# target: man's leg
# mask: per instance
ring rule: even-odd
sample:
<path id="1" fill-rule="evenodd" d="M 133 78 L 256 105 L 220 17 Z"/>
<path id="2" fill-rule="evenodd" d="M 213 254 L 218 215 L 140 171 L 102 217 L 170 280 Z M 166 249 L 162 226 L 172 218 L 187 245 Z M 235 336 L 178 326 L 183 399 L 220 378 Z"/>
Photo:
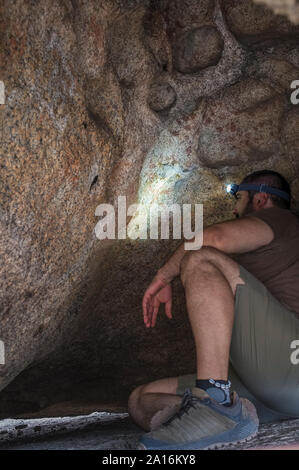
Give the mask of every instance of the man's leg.
<path id="1" fill-rule="evenodd" d="M 178 379 L 173 377 L 174 378 L 167 378 L 152 382 L 148 384 L 137 387 L 131 394 L 128 401 L 128 411 L 133 420 L 142 428 L 147 431 L 154 429 L 167 419 L 167 417 L 174 413 L 179 407 L 181 403 L 182 397 L 176 395 L 178 384 Z"/>
<path id="2" fill-rule="evenodd" d="M 229 351 L 233 321 L 234 307 L 234 297 L 237 284 L 245 284 L 239 275 L 239 265 L 217 249 L 203 247 L 200 251 L 189 252 L 183 259 L 181 266 L 181 278 L 185 289 L 188 312 L 195 340 L 197 353 L 197 364 L 198 378 L 213 378 L 227 380 Z M 129 413 L 136 423 L 144 429 L 148 430 L 162 422 L 165 417 L 163 410 L 167 414 L 174 410 L 181 401 L 181 397 L 176 395 L 178 381 L 177 377 L 169 379 L 164 379 L 139 387 L 131 393 L 129 400 Z"/>
<path id="3" fill-rule="evenodd" d="M 281 419 L 288 417 L 299 417 L 299 407 L 298 366 L 291 361 L 292 343 L 299 339 L 299 319 L 284 305 L 275 298 L 261 282 L 240 265 L 241 278 L 245 281 L 245 285 L 240 285 L 237 290 L 235 298 L 235 317 L 230 352 L 230 358 L 233 368 L 246 388 L 262 403 L 269 409 L 281 415 Z"/>
<path id="4" fill-rule="evenodd" d="M 228 376 L 229 354 L 234 318 L 234 298 L 237 284 L 245 284 L 240 276 L 239 265 L 228 256 L 216 249 L 204 246 L 201 250 L 187 253 L 184 257 L 181 264 L 181 279 L 185 289 L 187 308 L 196 346 L 197 362 L 197 378 L 202 380 L 212 378 L 220 380 L 227 380 Z"/>

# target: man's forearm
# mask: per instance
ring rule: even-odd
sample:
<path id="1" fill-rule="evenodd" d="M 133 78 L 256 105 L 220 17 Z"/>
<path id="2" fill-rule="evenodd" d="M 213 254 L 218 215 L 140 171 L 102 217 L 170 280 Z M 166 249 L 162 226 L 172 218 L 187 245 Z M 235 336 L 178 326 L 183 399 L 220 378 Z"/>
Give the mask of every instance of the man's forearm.
<path id="1" fill-rule="evenodd" d="M 193 242 L 195 238 L 194 236 L 192 240 L 187 240 L 181 243 L 177 249 L 167 262 L 158 270 L 158 276 L 169 282 L 173 279 L 180 274 L 180 268 L 181 262 L 186 253 L 190 253 L 190 250 L 185 250 L 184 246 L 186 242 Z M 219 244 L 219 236 L 220 238 L 219 228 L 216 224 L 206 228 L 203 232 L 203 241 L 202 246 L 210 246 L 218 248 Z"/>
<path id="2" fill-rule="evenodd" d="M 186 253 L 186 251 L 184 248 L 184 242 L 180 244 L 180 245 L 176 250 L 169 260 L 158 270 L 158 277 L 160 277 L 164 279 L 168 283 L 180 273 L 180 265 L 183 258 Z"/>

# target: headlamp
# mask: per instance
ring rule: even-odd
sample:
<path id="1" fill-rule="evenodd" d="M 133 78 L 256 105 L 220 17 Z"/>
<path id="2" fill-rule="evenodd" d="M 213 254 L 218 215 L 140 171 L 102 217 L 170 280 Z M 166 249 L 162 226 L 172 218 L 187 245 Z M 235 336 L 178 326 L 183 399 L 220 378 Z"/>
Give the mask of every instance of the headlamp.
<path id="1" fill-rule="evenodd" d="M 234 184 L 228 184 L 226 187 L 226 192 L 230 194 L 234 195 L 238 192 L 239 186 L 240 185 Z"/>
<path id="2" fill-rule="evenodd" d="M 265 184 L 228 184 L 226 187 L 226 192 L 236 197 L 236 193 L 241 190 L 246 191 L 251 191 L 262 192 L 272 194 L 280 197 L 290 202 L 290 198 L 289 194 L 276 188 L 269 186 Z"/>

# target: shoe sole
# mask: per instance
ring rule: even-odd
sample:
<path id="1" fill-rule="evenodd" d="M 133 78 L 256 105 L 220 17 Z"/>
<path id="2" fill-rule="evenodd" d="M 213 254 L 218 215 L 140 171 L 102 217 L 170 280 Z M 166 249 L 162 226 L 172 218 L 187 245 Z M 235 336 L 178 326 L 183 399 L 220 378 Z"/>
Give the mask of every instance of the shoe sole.
<path id="1" fill-rule="evenodd" d="M 212 445 L 208 447 L 203 448 L 202 450 L 214 450 L 222 448 L 226 448 L 230 447 L 234 445 L 241 444 L 245 442 L 251 441 L 254 437 L 256 437 L 258 433 L 256 431 L 254 434 L 249 437 L 240 440 L 234 441 L 232 441 L 228 443 L 217 443 Z"/>
<path id="2" fill-rule="evenodd" d="M 215 450 L 219 449 L 228 448 L 238 444 L 240 444 L 251 441 L 255 437 L 257 436 L 258 432 L 255 432 L 254 434 L 249 437 L 240 440 L 228 442 L 229 443 L 216 443 L 210 446 L 199 449 L 200 450 Z M 148 449 L 141 443 L 140 442 L 136 450 L 154 450 L 152 449 Z M 195 450 L 197 449 L 192 449 Z"/>
<path id="3" fill-rule="evenodd" d="M 247 424 L 243 423 L 237 425 L 231 432 L 231 439 L 228 441 L 225 440 L 225 432 L 223 437 L 224 441 L 210 443 L 204 446 L 202 441 L 210 439 L 208 438 L 203 438 L 198 444 L 194 442 L 187 444 L 180 443 L 176 444 L 165 444 L 164 448 L 158 444 L 157 448 L 149 449 L 141 442 L 139 443 L 137 450 L 185 450 L 213 450 L 231 446 L 249 441 L 257 436 L 259 422 L 255 407 L 249 400 L 242 398 L 243 408 L 248 420 Z M 245 433 L 244 437 L 241 435 Z"/>

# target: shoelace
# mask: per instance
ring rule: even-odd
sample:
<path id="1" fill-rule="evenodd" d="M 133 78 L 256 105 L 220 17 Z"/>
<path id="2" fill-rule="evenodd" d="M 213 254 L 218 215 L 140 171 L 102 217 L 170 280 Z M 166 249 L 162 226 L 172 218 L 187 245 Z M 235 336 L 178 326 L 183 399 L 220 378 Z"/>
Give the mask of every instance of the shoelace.
<path id="1" fill-rule="evenodd" d="M 190 408 L 195 408 L 195 402 L 196 404 L 199 400 L 199 399 L 193 396 L 190 389 L 187 389 L 184 393 L 181 405 L 179 411 L 172 416 L 164 423 L 163 422 L 163 426 L 166 426 L 170 424 L 173 420 L 177 419 L 181 419 L 181 418 L 184 413 L 188 413 L 188 412 Z"/>

